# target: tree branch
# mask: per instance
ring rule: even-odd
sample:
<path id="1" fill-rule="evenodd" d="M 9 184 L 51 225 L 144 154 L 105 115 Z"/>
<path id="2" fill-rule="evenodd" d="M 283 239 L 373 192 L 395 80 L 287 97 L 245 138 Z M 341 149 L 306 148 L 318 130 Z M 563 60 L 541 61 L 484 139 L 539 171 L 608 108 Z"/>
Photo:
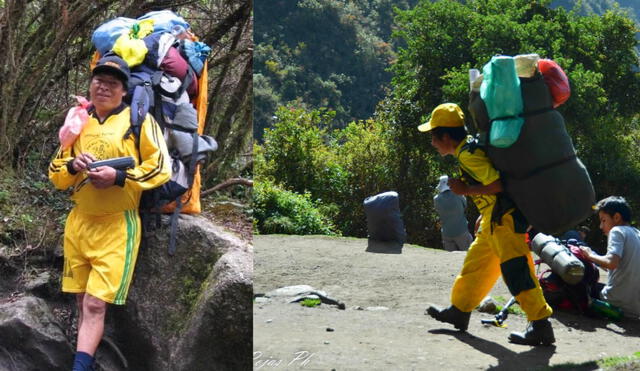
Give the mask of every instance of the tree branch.
<path id="1" fill-rule="evenodd" d="M 253 0 L 249 0 L 237 9 L 231 14 L 224 19 L 213 31 L 207 34 L 203 37 L 203 41 L 211 46 L 215 43 L 239 22 L 243 21 L 251 16 L 251 12 Z"/>
<path id="2" fill-rule="evenodd" d="M 227 188 L 230 186 L 239 184 L 242 185 L 252 187 L 253 185 L 253 181 L 248 179 L 240 178 L 231 178 L 205 191 L 201 192 L 201 197 L 208 195 L 216 191 Z"/>

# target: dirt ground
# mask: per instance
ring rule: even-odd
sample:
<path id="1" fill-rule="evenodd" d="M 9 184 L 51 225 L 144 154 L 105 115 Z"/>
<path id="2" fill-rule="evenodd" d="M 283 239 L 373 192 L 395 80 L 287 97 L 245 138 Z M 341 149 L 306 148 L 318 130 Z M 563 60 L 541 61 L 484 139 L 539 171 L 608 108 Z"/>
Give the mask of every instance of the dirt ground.
<path id="1" fill-rule="evenodd" d="M 506 340 L 510 331 L 522 331 L 526 325 L 525 315 L 510 315 L 504 328 L 481 325 L 480 318 L 494 318 L 487 313 L 473 312 L 468 332 L 462 333 L 425 315 L 424 311 L 428 304 L 448 305 L 451 285 L 463 262 L 464 252 L 448 252 L 405 245 L 400 254 L 373 253 L 367 251 L 367 239 L 306 236 L 256 235 L 254 239 L 255 252 L 254 269 L 254 292 L 257 296 L 285 286 L 309 285 L 346 304 L 345 311 L 326 304 L 311 308 L 276 298 L 269 300 L 260 297 L 254 305 L 254 369 L 359 370 L 534 370 L 567 363 L 588 364 L 566 368 L 574 370 L 593 370 L 598 368 L 594 361 L 603 357 L 628 356 L 640 350 L 640 322 L 628 320 L 617 323 L 583 317 L 576 314 L 555 312 L 552 319 L 557 344 L 550 347 L 534 347 L 511 344 Z M 490 294 L 494 297 L 510 298 L 506 285 L 499 281 Z"/>

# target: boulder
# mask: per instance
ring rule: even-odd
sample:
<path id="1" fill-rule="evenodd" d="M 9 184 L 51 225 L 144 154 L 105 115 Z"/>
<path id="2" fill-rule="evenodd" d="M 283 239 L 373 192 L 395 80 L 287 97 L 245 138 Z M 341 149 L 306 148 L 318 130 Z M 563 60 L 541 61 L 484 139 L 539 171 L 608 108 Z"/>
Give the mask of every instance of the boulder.
<path id="1" fill-rule="evenodd" d="M 42 299 L 31 296 L 15 297 L 0 303 L 0 364 L 3 370 L 68 370 L 73 361 L 74 351 L 60 326 L 56 321 L 47 303 Z"/>
<path id="2" fill-rule="evenodd" d="M 252 360 L 250 356 L 252 351 L 252 265 L 253 253 L 252 249 L 229 251 L 216 264 L 206 282 L 183 334 L 172 355 L 172 370 L 180 371 L 195 370 L 252 370 Z"/>
<path id="3" fill-rule="evenodd" d="M 141 370 L 242 370 L 251 368 L 252 340 L 252 287 L 253 249 L 250 245 L 200 216 L 180 215 L 177 233 L 177 248 L 174 257 L 167 254 L 169 234 L 168 217 L 163 217 L 163 227 L 148 235 L 146 246 L 140 249 L 126 305 L 122 307 L 112 306 L 112 325 L 109 330 L 128 360 L 130 369 Z"/>

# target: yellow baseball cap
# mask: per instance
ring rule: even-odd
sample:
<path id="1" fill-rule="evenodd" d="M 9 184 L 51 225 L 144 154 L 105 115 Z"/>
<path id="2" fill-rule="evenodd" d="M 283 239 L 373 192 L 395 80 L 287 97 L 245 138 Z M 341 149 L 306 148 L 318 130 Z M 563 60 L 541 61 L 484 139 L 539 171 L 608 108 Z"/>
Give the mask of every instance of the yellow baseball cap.
<path id="1" fill-rule="evenodd" d="M 437 106 L 432 112 L 430 120 L 427 122 L 418 126 L 418 130 L 421 132 L 427 132 L 437 127 L 460 127 L 464 126 L 464 115 L 461 109 L 457 104 L 451 103 L 445 103 Z"/>

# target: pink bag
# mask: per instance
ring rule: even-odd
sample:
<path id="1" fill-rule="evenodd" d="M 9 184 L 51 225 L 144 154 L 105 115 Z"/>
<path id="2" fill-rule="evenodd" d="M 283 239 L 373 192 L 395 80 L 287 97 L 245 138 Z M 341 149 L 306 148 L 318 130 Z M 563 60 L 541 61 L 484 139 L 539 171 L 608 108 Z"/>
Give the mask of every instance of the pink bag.
<path id="1" fill-rule="evenodd" d="M 71 147 L 87 122 L 89 117 L 87 109 L 90 105 L 90 102 L 85 98 L 81 96 L 75 96 L 79 105 L 71 108 L 68 112 L 63 126 L 60 128 L 58 136 L 63 149 Z"/>
<path id="2" fill-rule="evenodd" d="M 540 59 L 538 62 L 538 67 L 543 77 L 546 84 L 550 90 L 553 102 L 553 109 L 564 103 L 570 96 L 570 88 L 568 78 L 562 69 L 555 61 L 547 59 Z"/>

